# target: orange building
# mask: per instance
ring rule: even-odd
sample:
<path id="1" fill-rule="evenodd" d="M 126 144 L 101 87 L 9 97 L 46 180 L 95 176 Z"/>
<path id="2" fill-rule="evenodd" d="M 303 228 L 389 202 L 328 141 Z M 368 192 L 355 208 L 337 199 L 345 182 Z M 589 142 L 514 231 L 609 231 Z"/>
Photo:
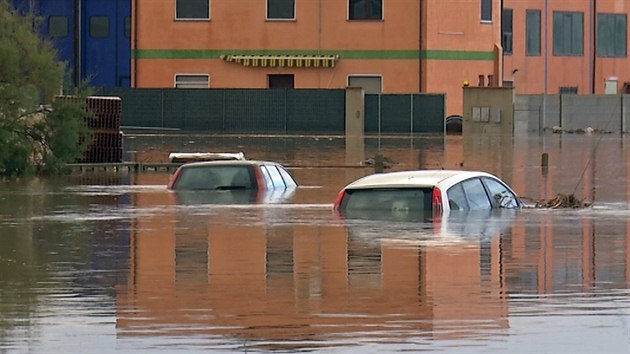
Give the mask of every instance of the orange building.
<path id="1" fill-rule="evenodd" d="M 504 76 L 506 80 L 514 82 L 517 93 L 528 94 L 538 94 L 546 92 L 551 94 L 564 93 L 592 94 L 617 93 L 625 90 L 624 84 L 630 81 L 630 62 L 627 55 L 628 42 L 627 29 L 627 19 L 630 3 L 626 0 L 573 0 L 569 1 L 555 0 L 504 0 L 503 16 Z"/>
<path id="2" fill-rule="evenodd" d="M 132 87 L 288 88 L 343 88 L 347 86 L 362 86 L 369 93 L 446 93 L 447 115 L 462 113 L 462 84 L 467 81 L 476 86 L 483 77 L 484 85 L 501 83 L 501 0 L 270 0 L 262 1 L 240 0 L 132 0 Z"/>

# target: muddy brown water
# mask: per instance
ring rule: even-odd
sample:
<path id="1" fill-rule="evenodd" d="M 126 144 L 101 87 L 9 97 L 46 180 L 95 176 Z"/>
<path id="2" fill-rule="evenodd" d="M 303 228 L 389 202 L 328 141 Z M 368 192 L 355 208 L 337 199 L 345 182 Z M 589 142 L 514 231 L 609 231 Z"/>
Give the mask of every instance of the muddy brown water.
<path id="1" fill-rule="evenodd" d="M 487 138 L 466 140 L 459 136 L 370 137 L 358 143 L 338 137 L 257 137 L 185 135 L 125 135 L 125 160 L 166 161 L 169 152 L 242 151 L 247 157 L 280 161 L 289 167 L 302 186 L 279 204 L 216 204 L 201 197 L 183 200 L 165 189 L 169 172 L 99 173 L 3 182 L 0 187 L 0 351 L 8 353 L 231 352 L 369 352 L 422 351 L 453 353 L 630 353 L 630 238 L 628 137 L 616 135 L 534 135 L 513 139 Z M 370 167 L 357 167 L 380 151 L 391 163 L 389 170 L 425 168 L 478 169 L 494 173 L 510 184 L 519 195 L 534 199 L 550 198 L 557 193 L 570 193 L 593 202 L 590 208 L 553 210 L 533 209 L 453 216 L 438 223 L 364 219 L 342 220 L 333 214 L 330 208 L 341 186 L 374 170 Z M 542 153 L 549 155 L 549 167 L 541 168 Z"/>

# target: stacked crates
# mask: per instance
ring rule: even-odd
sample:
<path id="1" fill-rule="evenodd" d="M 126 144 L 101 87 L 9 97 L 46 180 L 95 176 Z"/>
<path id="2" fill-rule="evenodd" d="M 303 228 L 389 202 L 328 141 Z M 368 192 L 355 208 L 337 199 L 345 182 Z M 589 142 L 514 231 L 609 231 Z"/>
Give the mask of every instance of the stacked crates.
<path id="1" fill-rule="evenodd" d="M 85 153 L 82 159 L 77 160 L 80 163 L 117 163 L 122 162 L 122 156 L 123 150 L 122 145 L 123 135 L 120 129 L 121 113 L 121 101 L 120 97 L 107 97 L 91 96 L 87 98 L 86 107 L 91 114 L 86 117 L 86 123 L 92 134 L 92 142 Z"/>

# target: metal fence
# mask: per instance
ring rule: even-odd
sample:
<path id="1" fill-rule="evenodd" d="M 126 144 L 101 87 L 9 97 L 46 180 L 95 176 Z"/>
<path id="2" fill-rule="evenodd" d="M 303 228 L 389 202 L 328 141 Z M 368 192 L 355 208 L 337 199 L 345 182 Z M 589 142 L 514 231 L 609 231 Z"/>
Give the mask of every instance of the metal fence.
<path id="1" fill-rule="evenodd" d="M 296 133 L 315 134 L 320 133 L 343 134 L 345 129 L 345 90 L 335 89 L 164 89 L 101 88 L 96 94 L 100 95 L 121 97 L 122 101 L 121 125 L 123 129 L 128 128 L 163 130 L 202 131 L 229 133 Z M 388 133 L 404 133 L 408 132 L 433 133 L 444 131 L 444 95 L 404 94 L 384 94 L 380 95 L 365 95 L 365 133 L 383 132 Z"/>

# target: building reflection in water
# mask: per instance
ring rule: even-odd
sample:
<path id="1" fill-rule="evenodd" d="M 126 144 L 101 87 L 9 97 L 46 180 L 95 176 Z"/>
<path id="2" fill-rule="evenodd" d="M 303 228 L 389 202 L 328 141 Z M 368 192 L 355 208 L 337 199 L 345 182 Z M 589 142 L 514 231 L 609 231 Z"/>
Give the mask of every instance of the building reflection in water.
<path id="1" fill-rule="evenodd" d="M 433 225 L 415 225 L 372 222 L 309 222 L 310 213 L 286 208 L 229 208 L 225 209 L 169 208 L 157 215 L 135 219 L 132 229 L 129 282 L 117 288 L 117 322 L 119 335 L 164 334 L 224 335 L 252 339 L 287 340 L 314 339 L 327 335 L 362 336 L 377 332 L 380 337 L 429 336 L 435 338 L 459 338 L 508 331 L 510 314 L 518 306 L 529 306 L 519 302 L 520 295 L 593 294 L 606 289 L 628 289 L 629 283 L 630 223 L 605 210 L 611 205 L 604 203 L 603 208 L 566 213 L 530 210 L 519 211 L 507 218 L 457 221 L 454 229 L 435 229 Z M 626 150 L 607 143 L 596 151 L 577 148 L 584 143 L 571 137 L 554 137 L 543 146 L 538 139 L 474 143 L 451 137 L 442 149 L 383 149 L 386 155 L 407 163 L 396 169 L 444 166 L 448 168 L 481 169 L 498 175 L 510 183 L 520 195 L 540 198 L 575 188 L 586 197 L 596 188 L 601 199 L 628 202 L 627 163 L 603 163 L 596 158 L 603 155 L 627 162 Z M 338 187 L 370 171 L 348 168 L 345 173 L 330 175 L 304 173 L 305 178 L 320 179 L 331 199 L 330 184 Z M 549 175 L 542 174 L 539 155 L 546 150 L 550 155 Z M 307 199 L 296 197 L 297 204 L 321 199 L 321 190 L 311 189 Z M 162 200 L 134 200 L 135 205 L 169 205 L 168 195 Z M 599 179 L 612 180 L 622 175 L 618 186 L 595 182 Z"/>
<path id="2" fill-rule="evenodd" d="M 457 230 L 435 231 L 434 225 L 399 223 L 400 227 L 364 220 L 328 223 L 308 222 L 308 211 L 272 207 L 196 208 L 174 208 L 153 217 L 137 219 L 131 239 L 130 281 L 117 287 L 117 325 L 120 335 L 161 334 L 215 334 L 269 340 L 311 340 L 323 335 L 360 335 L 376 332 L 383 336 L 404 337 L 408 336 L 459 337 L 477 332 L 471 322 L 485 329 L 507 329 L 507 304 L 504 268 L 501 264 L 501 243 L 500 230 L 486 237 L 460 238 Z"/>

